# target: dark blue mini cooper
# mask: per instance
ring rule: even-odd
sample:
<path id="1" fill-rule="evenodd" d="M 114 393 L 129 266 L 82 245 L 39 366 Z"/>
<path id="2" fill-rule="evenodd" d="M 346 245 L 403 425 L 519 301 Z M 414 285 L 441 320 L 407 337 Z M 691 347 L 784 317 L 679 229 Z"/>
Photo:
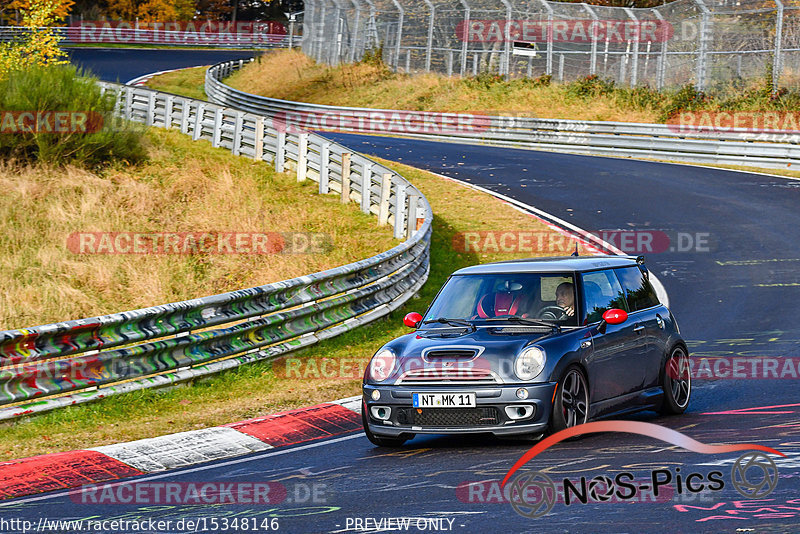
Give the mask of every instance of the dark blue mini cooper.
<path id="1" fill-rule="evenodd" d="M 688 351 L 671 311 L 658 300 L 642 258 L 616 256 L 531 259 L 487 264 L 461 269 L 449 277 L 423 317 L 416 313 L 407 314 L 404 324 L 417 330 L 389 342 L 374 355 L 366 370 L 363 387 L 363 423 L 367 437 L 376 445 L 397 446 L 419 433 L 442 434 L 489 433 L 499 436 L 536 437 L 595 419 L 652 408 L 666 414 L 683 413 L 692 394 Z"/>

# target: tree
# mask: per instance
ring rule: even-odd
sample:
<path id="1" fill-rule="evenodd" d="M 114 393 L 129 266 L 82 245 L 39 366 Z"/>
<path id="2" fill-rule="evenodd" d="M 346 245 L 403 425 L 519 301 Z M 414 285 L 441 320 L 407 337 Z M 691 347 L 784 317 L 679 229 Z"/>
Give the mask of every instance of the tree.
<path id="1" fill-rule="evenodd" d="M 21 15 L 22 25 L 29 29 L 20 39 L 10 42 L 0 44 L 0 77 L 5 77 L 9 72 L 32 64 L 39 65 L 54 65 L 67 63 L 66 59 L 67 55 L 59 46 L 60 37 L 55 33 L 53 26 L 61 24 L 68 13 L 73 4 L 73 0 L 24 0 L 16 3 Z"/>
<path id="2" fill-rule="evenodd" d="M 147 22 L 162 22 L 191 20 L 195 14 L 194 0 L 108 0 L 108 10 L 111 17 L 129 21 L 139 20 Z"/>

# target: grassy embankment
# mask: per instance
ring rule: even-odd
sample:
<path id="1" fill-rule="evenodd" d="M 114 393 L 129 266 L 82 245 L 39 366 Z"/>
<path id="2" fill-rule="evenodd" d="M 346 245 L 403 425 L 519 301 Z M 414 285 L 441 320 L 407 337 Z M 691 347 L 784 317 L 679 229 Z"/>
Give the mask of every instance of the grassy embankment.
<path id="1" fill-rule="evenodd" d="M 738 111 L 774 110 L 792 112 L 800 108 L 800 92 L 780 89 L 775 96 L 766 80 L 757 80 L 721 88 L 717 96 L 698 93 L 691 87 L 661 92 L 642 87 L 632 89 L 595 78 L 584 79 L 562 84 L 552 82 L 549 78 L 504 80 L 496 76 L 486 75 L 462 78 L 428 74 L 410 76 L 391 72 L 385 65 L 372 61 L 334 67 L 318 64 L 297 51 L 277 51 L 265 55 L 258 61 L 230 77 L 226 83 L 240 90 L 276 98 L 320 104 L 425 111 L 492 113 L 508 113 L 545 118 L 656 123 L 662 123 L 681 110 Z M 187 82 L 193 88 L 202 88 L 205 67 L 170 75 L 156 83 Z M 732 165 L 714 165 L 735 170 L 761 171 L 792 177 L 800 177 L 799 171 L 762 169 Z"/>
<path id="2" fill-rule="evenodd" d="M 336 195 L 313 197 L 315 183 L 297 184 L 291 175 L 270 173 L 267 165 L 236 157 L 175 132 L 151 131 L 151 160 L 134 170 L 114 169 L 102 178 L 73 168 L 62 172 L 45 169 L 21 171 L 7 166 L 2 172 L 3 188 L 12 194 L 3 197 L 3 218 L 9 226 L 0 234 L 9 236 L 0 255 L 5 263 L 7 305 L 14 304 L 3 323 L 18 326 L 134 308 L 265 283 L 346 263 L 389 248 L 393 242 L 387 229 L 376 228 L 374 219 L 361 215 L 354 205 L 341 206 Z M 325 379 L 313 374 L 290 380 L 273 371 L 272 362 L 261 362 L 194 382 L 190 387 L 142 391 L 0 424 L 0 460 L 145 438 L 222 424 L 360 393 L 360 378 Z M 550 232 L 546 226 L 489 196 L 410 167 L 384 161 L 419 187 L 430 200 L 435 214 L 430 279 L 419 296 L 387 318 L 295 354 L 303 359 L 358 358 L 362 367 L 380 345 L 407 331 L 400 320 L 406 312 L 423 310 L 448 274 L 455 269 L 477 263 L 530 255 L 464 253 L 454 249 L 452 239 L 458 232 L 501 229 Z M 199 227 L 250 230 L 297 230 L 333 233 L 335 251 L 324 257 L 189 257 L 71 256 L 65 251 L 64 236 L 75 230 L 131 229 L 145 231 Z"/>

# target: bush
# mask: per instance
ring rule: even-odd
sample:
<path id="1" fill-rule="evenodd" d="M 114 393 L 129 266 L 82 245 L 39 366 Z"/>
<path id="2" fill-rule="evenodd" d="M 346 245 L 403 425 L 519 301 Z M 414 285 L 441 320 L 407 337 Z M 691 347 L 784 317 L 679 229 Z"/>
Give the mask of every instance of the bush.
<path id="1" fill-rule="evenodd" d="M 602 79 L 596 75 L 588 75 L 572 82 L 568 84 L 566 90 L 568 95 L 584 98 L 593 98 L 599 96 L 613 94 L 615 87 L 614 81 Z"/>
<path id="2" fill-rule="evenodd" d="M 677 91 L 668 96 L 668 100 L 661 112 L 659 120 L 665 122 L 682 111 L 696 111 L 707 108 L 712 102 L 713 98 L 696 89 L 693 85 L 689 84 L 682 87 Z"/>
<path id="3" fill-rule="evenodd" d="M 25 161 L 61 165 L 69 163 L 89 167 L 99 167 L 118 161 L 132 163 L 145 159 L 144 128 L 113 117 L 115 102 L 111 95 L 103 95 L 96 79 L 86 75 L 72 65 L 44 66 L 33 65 L 26 68 L 13 71 L 0 81 L 0 109 L 3 113 L 2 129 L 0 133 L 0 156 Z M 26 123 L 22 122 L 19 113 L 12 112 L 31 112 L 35 115 L 43 112 L 79 112 L 78 119 L 86 113 L 86 132 L 77 122 L 78 128 L 65 128 L 79 131 L 48 132 L 42 130 L 55 125 L 51 113 L 39 131 L 24 131 L 23 127 L 33 123 L 29 115 Z"/>

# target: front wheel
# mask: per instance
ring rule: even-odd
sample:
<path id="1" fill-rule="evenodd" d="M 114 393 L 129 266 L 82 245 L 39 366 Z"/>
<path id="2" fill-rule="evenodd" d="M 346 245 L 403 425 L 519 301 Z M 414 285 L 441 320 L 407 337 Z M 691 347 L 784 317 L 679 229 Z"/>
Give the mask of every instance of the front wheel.
<path id="1" fill-rule="evenodd" d="M 398 447 L 404 444 L 411 437 L 399 437 L 397 438 L 378 436 L 372 433 L 369 428 L 368 423 L 367 408 L 366 403 L 362 402 L 362 423 L 366 436 L 374 445 L 384 447 Z"/>
<path id="2" fill-rule="evenodd" d="M 662 406 L 660 410 L 661 414 L 680 414 L 684 412 L 688 406 L 691 394 L 691 378 L 689 357 L 687 351 L 681 346 L 677 346 L 672 351 L 663 368 L 662 385 L 664 394 Z"/>
<path id="3" fill-rule="evenodd" d="M 589 390 L 587 380 L 583 372 L 578 366 L 572 365 L 565 372 L 558 384 L 551 422 L 551 432 L 557 432 L 587 422 L 589 410 Z"/>

